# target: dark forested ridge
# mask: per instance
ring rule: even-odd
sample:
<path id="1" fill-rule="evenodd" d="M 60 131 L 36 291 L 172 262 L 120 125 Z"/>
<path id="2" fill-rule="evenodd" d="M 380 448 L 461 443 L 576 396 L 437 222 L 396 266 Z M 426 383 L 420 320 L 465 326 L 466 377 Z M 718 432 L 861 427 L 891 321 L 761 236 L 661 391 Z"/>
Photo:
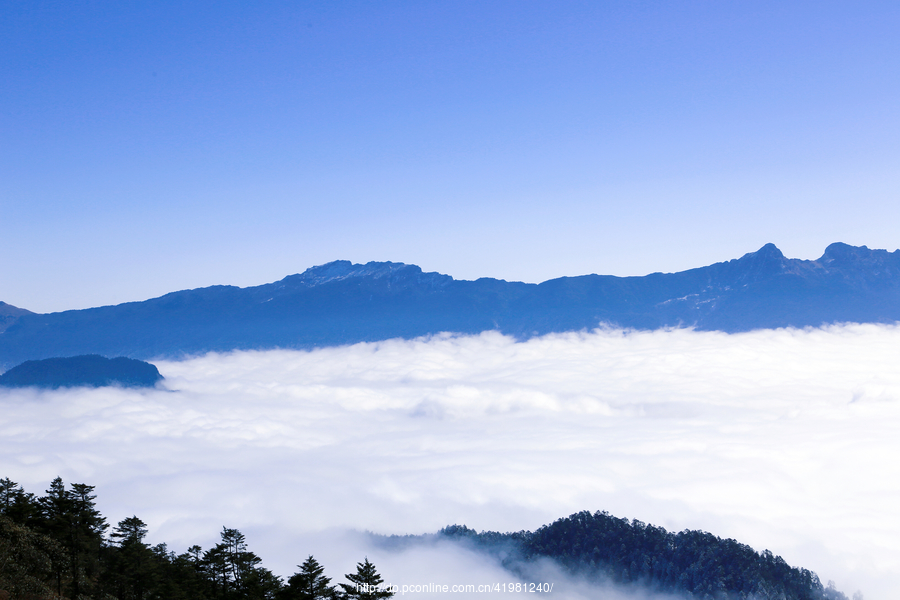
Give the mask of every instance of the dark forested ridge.
<path id="1" fill-rule="evenodd" d="M 788 259 L 771 243 L 738 259 L 681 272 L 633 277 L 590 275 L 554 279 L 537 285 L 486 278 L 462 282 L 445 275 L 424 272 L 415 265 L 385 262 L 361 265 L 339 260 L 269 284 L 246 288 L 219 286 L 175 292 L 142 302 L 38 315 L 0 302 L 0 369 L 28 360 L 89 353 L 145 359 L 240 349 L 309 348 L 397 338 L 410 338 L 442 332 L 471 333 L 494 330 L 519 337 L 595 328 L 602 324 L 639 329 L 691 326 L 700 329 L 733 332 L 763 328 L 816 326 L 836 322 L 894 323 L 900 319 L 900 253 L 835 243 L 817 260 Z"/>
<path id="2" fill-rule="evenodd" d="M 243 533 L 223 526 L 218 544 L 206 550 L 196 545 L 177 555 L 164 544 L 151 546 L 144 542 L 148 527 L 138 516 L 127 517 L 111 528 L 96 506 L 93 485 L 65 483 L 57 477 L 42 496 L 36 496 L 9 479 L 0 479 L 0 600 L 48 600 L 54 598 L 94 600 L 382 600 L 391 596 L 375 566 L 366 559 L 358 564 L 356 573 L 345 574 L 346 583 L 332 585 L 321 564 L 308 555 L 286 582 L 261 565 L 261 558 L 250 550 Z M 572 572 L 600 582 L 642 586 L 653 590 L 679 593 L 692 600 L 846 600 L 846 596 L 830 587 L 824 588 L 815 573 L 788 565 L 770 552 L 757 553 L 750 547 L 700 531 L 670 533 L 661 528 L 604 514 L 581 512 L 530 532 L 506 533 L 476 532 L 463 526 L 451 526 L 434 535 L 381 538 L 390 543 L 408 543 L 443 537 L 470 543 L 487 553 L 503 553 L 505 566 L 529 582 L 529 560 L 548 557 Z"/>
<path id="3" fill-rule="evenodd" d="M 0 387 L 35 387 L 55 389 L 62 387 L 74 387 L 78 386 L 99 387 L 114 385 L 124 387 L 153 387 L 163 379 L 155 365 L 139 360 L 123 357 L 109 359 L 98 355 L 86 355 L 71 357 L 59 357 L 27 361 L 7 371 L 0 376 Z"/>
<path id="4" fill-rule="evenodd" d="M 510 547 L 516 551 L 507 561 L 514 567 L 533 559 L 544 557 L 553 559 L 573 573 L 604 581 L 643 586 L 656 591 L 684 594 L 689 598 L 720 599 L 846 600 L 846 596 L 831 586 L 824 587 L 816 574 L 805 569 L 793 567 L 767 550 L 761 553 L 732 539 L 723 539 L 706 532 L 687 530 L 673 534 L 660 527 L 614 517 L 604 512 L 580 512 L 533 531 L 505 534 L 493 532 L 478 533 L 463 526 L 446 527 L 439 535 L 450 538 L 467 540 L 486 550 L 501 549 L 509 556 Z"/>

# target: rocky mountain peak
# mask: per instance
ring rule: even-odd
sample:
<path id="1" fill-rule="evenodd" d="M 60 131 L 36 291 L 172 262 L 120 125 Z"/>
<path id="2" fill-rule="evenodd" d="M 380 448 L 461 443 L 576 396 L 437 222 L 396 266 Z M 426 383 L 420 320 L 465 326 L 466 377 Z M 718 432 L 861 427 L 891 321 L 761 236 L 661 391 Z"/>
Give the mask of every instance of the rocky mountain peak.
<path id="1" fill-rule="evenodd" d="M 786 259 L 784 255 L 773 243 L 767 243 L 757 251 L 744 256 L 753 256 L 754 258 L 769 261 L 778 261 Z"/>
<path id="2" fill-rule="evenodd" d="M 374 280 L 386 279 L 391 282 L 402 280 L 414 280 L 419 283 L 428 283 L 432 285 L 439 285 L 448 283 L 452 281 L 452 277 L 436 273 L 424 273 L 420 267 L 415 265 L 397 262 L 377 262 L 373 261 L 365 264 L 356 264 L 344 259 L 309 268 L 302 273 L 290 276 L 281 281 L 285 284 L 300 285 L 307 287 L 313 287 L 340 281 L 357 278 L 364 278 Z"/>

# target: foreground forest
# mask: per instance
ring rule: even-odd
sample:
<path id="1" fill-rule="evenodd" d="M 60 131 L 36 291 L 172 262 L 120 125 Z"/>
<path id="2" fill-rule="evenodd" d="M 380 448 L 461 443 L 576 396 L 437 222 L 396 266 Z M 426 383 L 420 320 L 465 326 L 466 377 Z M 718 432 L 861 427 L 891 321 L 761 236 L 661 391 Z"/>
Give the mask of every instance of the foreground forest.
<path id="1" fill-rule="evenodd" d="M 392 595 L 379 587 L 384 581 L 368 558 L 357 565 L 357 572 L 345 575 L 346 583 L 331 585 L 321 565 L 309 555 L 286 582 L 261 565 L 261 558 L 248 549 L 244 535 L 236 529 L 223 528 L 220 543 L 206 550 L 195 544 L 179 555 L 163 544 L 151 546 L 144 542 L 147 525 L 136 516 L 124 519 L 111 528 L 96 507 L 93 485 L 72 484 L 68 487 L 57 477 L 42 496 L 36 496 L 9 479 L 0 479 L 0 600 L 42 600 L 49 599 L 92 600 L 377 600 Z M 464 526 L 450 526 L 433 535 L 380 538 L 383 544 L 400 546 L 449 538 L 495 556 L 511 571 L 528 580 L 528 570 L 536 558 L 551 558 L 571 573 L 592 580 L 678 593 L 692 599 L 848 600 L 832 586 L 824 587 L 815 573 L 792 567 L 769 551 L 758 553 L 748 546 L 701 531 L 670 533 L 660 527 L 614 517 L 604 512 L 580 512 L 530 532 L 507 533 L 477 532 Z"/>
<path id="2" fill-rule="evenodd" d="M 358 564 L 356 573 L 346 574 L 347 583 L 331 585 L 321 565 L 310 555 L 286 582 L 261 565 L 261 558 L 248 549 L 244 535 L 236 529 L 223 528 L 220 543 L 206 551 L 196 544 L 180 555 L 170 551 L 165 543 L 150 547 L 143 540 L 147 532 L 146 524 L 136 516 L 124 519 L 111 529 L 96 507 L 93 485 L 73 484 L 67 489 L 60 477 L 53 480 L 45 496 L 37 497 L 9 479 L 0 479 L 0 600 L 48 600 L 52 599 L 93 600 L 375 600 L 392 595 L 378 589 L 383 580 L 368 559 Z"/>

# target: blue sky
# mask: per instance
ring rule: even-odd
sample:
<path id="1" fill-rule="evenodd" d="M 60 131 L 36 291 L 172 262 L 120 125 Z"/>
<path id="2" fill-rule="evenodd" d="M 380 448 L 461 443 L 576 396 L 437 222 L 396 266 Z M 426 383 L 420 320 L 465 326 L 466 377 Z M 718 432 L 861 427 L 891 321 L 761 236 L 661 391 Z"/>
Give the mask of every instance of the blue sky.
<path id="1" fill-rule="evenodd" d="M 900 172 L 900 4 L 880 2 L 403 2 L 135 3 L 3 1 L 0 12 L 0 300 L 41 312 L 144 299 L 174 290 L 215 284 L 256 285 L 335 259 L 404 261 L 461 278 L 493 277 L 530 281 L 594 272 L 628 276 L 685 269 L 740 256 L 772 241 L 790 257 L 817 258 L 833 240 L 894 250 L 898 243 Z"/>

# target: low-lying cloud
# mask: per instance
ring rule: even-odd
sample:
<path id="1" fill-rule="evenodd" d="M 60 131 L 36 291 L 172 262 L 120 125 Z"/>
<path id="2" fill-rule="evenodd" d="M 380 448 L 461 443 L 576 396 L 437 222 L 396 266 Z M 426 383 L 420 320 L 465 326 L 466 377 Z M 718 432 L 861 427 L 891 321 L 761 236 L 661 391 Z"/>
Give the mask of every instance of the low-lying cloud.
<path id="1" fill-rule="evenodd" d="M 852 324 L 821 329 L 761 331 L 741 334 L 690 331 L 624 332 L 616 330 L 547 336 L 520 343 L 497 334 L 374 343 L 311 351 L 277 351 L 213 354 L 180 362 L 154 361 L 165 378 L 167 390 L 75 389 L 46 392 L 30 390 L 0 392 L 0 474 L 41 492 L 53 477 L 96 485 L 101 510 L 113 522 L 136 513 L 151 526 L 150 542 L 167 541 L 177 552 L 196 542 L 209 547 L 223 526 L 240 528 L 268 567 L 286 576 L 309 554 L 315 554 L 333 577 L 350 571 L 362 555 L 347 555 L 333 540 L 353 537 L 348 529 L 400 534 L 430 532 L 452 523 L 502 531 L 531 529 L 579 510 L 601 510 L 678 530 L 698 527 L 782 555 L 789 563 L 810 568 L 848 592 L 860 588 L 868 599 L 888 598 L 900 583 L 900 349 L 900 327 Z M 392 575 L 370 554 L 396 570 L 396 554 L 359 544 L 388 579 Z"/>

